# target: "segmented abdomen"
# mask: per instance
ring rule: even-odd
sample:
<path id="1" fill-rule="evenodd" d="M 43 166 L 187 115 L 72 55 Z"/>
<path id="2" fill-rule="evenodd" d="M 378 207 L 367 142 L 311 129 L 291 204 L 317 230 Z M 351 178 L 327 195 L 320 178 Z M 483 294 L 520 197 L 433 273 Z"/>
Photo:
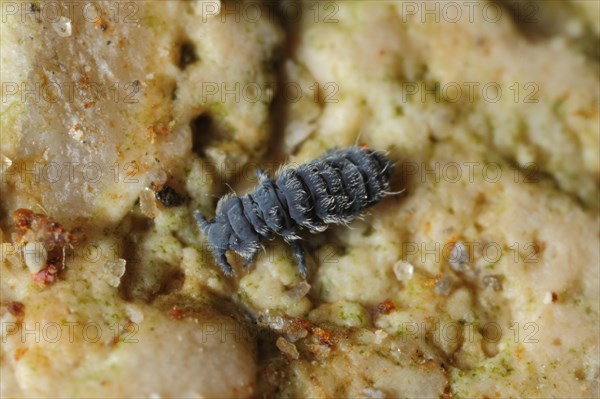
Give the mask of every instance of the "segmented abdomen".
<path id="1" fill-rule="evenodd" d="M 388 189 L 393 165 L 384 155 L 375 151 L 358 147 L 329 151 L 321 158 L 302 165 L 294 169 L 288 168 L 282 170 L 274 182 L 286 213 L 285 218 L 314 232 L 324 231 L 329 223 L 347 223 L 384 197 Z"/>

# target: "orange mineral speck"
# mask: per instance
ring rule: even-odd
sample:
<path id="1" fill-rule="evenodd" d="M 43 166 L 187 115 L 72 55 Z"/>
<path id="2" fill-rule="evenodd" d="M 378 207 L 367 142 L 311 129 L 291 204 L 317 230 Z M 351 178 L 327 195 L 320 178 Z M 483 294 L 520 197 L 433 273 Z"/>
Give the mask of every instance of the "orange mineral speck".
<path id="1" fill-rule="evenodd" d="M 447 241 L 447 243 L 451 246 L 455 245 L 458 241 L 458 237 L 456 235 L 452 235 Z"/>
<path id="2" fill-rule="evenodd" d="M 16 361 L 19 361 L 25 354 L 28 350 L 28 348 L 19 348 L 15 350 L 15 352 L 14 357 Z"/>
<path id="3" fill-rule="evenodd" d="M 515 356 L 517 360 L 517 361 L 521 361 L 523 358 L 524 350 L 525 349 L 521 346 L 517 348 L 515 352 Z"/>
<path id="4" fill-rule="evenodd" d="M 425 280 L 424 284 L 428 287 L 431 287 L 435 286 L 436 282 L 440 281 L 441 280 L 443 276 L 441 274 L 437 274 L 434 278 L 430 278 Z"/>
<path id="5" fill-rule="evenodd" d="M 170 309 L 169 314 L 170 316 L 177 320 L 180 320 L 186 317 L 185 311 L 186 310 L 176 305 L 175 305 Z"/>
<path id="6" fill-rule="evenodd" d="M 331 337 L 331 335 L 328 331 L 324 329 L 319 327 L 315 327 L 312 332 L 317 338 L 320 342 L 329 345 L 333 344 Z"/>
<path id="7" fill-rule="evenodd" d="M 79 79 L 78 80 L 78 84 L 83 88 L 88 88 L 90 85 L 89 78 L 87 74 L 83 73 Z"/>
<path id="8" fill-rule="evenodd" d="M 395 304 L 390 300 L 388 299 L 376 305 L 376 312 L 379 313 L 384 314 L 388 314 L 397 308 L 396 307 Z"/>
<path id="9" fill-rule="evenodd" d="M 106 31 L 106 30 L 108 27 L 108 25 L 106 21 L 105 21 L 100 17 L 95 20 L 95 24 L 97 28 L 101 29 L 102 31 Z"/>
<path id="10" fill-rule="evenodd" d="M 428 221 L 425 226 L 424 233 L 425 231 L 425 234 L 429 235 L 429 234 L 431 230 L 431 222 Z"/>

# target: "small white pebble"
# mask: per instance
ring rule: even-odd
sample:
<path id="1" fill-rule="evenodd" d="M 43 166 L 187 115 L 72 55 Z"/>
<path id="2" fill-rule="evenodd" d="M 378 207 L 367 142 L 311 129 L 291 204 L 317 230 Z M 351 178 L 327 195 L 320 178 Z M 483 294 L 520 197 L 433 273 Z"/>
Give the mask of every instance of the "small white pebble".
<path id="1" fill-rule="evenodd" d="M 362 393 L 364 394 L 366 398 L 373 399 L 385 399 L 385 397 L 384 393 L 380 390 L 368 387 L 368 388 L 363 389 Z"/>
<path id="2" fill-rule="evenodd" d="M 325 359 L 329 356 L 331 352 L 331 348 L 327 345 L 321 344 L 306 344 L 307 348 L 314 354 L 317 359 Z"/>
<path id="3" fill-rule="evenodd" d="M 84 132 L 80 124 L 76 124 L 70 127 L 68 134 L 75 140 L 78 141 L 82 141 L 84 133 Z"/>
<path id="4" fill-rule="evenodd" d="M 289 328 L 284 331 L 285 333 L 286 339 L 290 341 L 291 342 L 296 342 L 299 340 L 308 336 L 308 332 L 306 329 L 300 328 Z"/>
<path id="5" fill-rule="evenodd" d="M 157 216 L 159 211 L 155 194 L 151 189 L 145 188 L 140 194 L 139 201 L 140 199 L 140 209 L 143 214 L 147 217 L 153 219 Z"/>
<path id="6" fill-rule="evenodd" d="M 129 318 L 131 322 L 138 324 L 142 322 L 144 319 L 144 314 L 142 310 L 137 306 L 131 304 L 127 304 L 125 308 L 126 313 Z"/>
<path id="7" fill-rule="evenodd" d="M 113 261 L 108 261 L 104 264 L 103 269 L 103 278 L 105 282 L 114 287 L 118 287 L 120 285 L 120 281 L 125 272 L 126 260 L 120 258 Z"/>
<path id="8" fill-rule="evenodd" d="M 414 266 L 407 262 L 401 261 L 397 261 L 393 266 L 393 270 L 396 277 L 399 281 L 405 283 L 412 279 L 414 272 Z"/>
<path id="9" fill-rule="evenodd" d="M 499 276 L 495 275 L 487 275 L 482 278 L 483 283 L 486 288 L 491 288 L 495 291 L 497 291 L 502 290 L 502 286 L 501 281 Z"/>
<path id="10" fill-rule="evenodd" d="M 260 314 L 257 318 L 257 322 L 259 326 L 263 326 L 268 327 L 274 330 L 278 331 L 282 330 L 285 326 L 285 321 L 282 317 L 278 316 L 272 316 L 268 314 Z"/>
<path id="11" fill-rule="evenodd" d="M 453 284 L 453 280 L 449 276 L 445 275 L 440 280 L 435 283 L 434 290 L 436 293 L 441 295 L 448 296 L 452 288 Z"/>
<path id="12" fill-rule="evenodd" d="M 52 25 L 55 31 L 59 36 L 64 37 L 70 37 L 72 34 L 72 25 L 71 20 L 65 17 L 61 16 L 62 17 L 59 17 L 57 21 L 53 22 Z"/>
<path id="13" fill-rule="evenodd" d="M 453 268 L 453 269 L 458 271 L 465 270 L 467 266 L 469 261 L 469 257 L 468 252 L 465 246 L 461 241 L 457 241 L 453 247 L 450 253 L 448 261 Z"/>
<path id="14" fill-rule="evenodd" d="M 377 344 L 381 344 L 382 342 L 388 335 L 386 332 L 380 329 L 379 329 L 374 332 L 375 337 L 375 343 Z"/>
<path id="15" fill-rule="evenodd" d="M 148 173 L 148 177 L 149 181 L 148 182 L 158 186 L 163 185 L 167 180 L 167 174 L 164 168 L 160 167 L 153 167 Z"/>
<path id="16" fill-rule="evenodd" d="M 42 243 L 36 242 L 29 242 L 24 246 L 23 250 L 24 260 L 26 265 L 32 274 L 35 274 L 42 270 L 46 265 L 48 255 L 46 250 Z"/>
<path id="17" fill-rule="evenodd" d="M 552 293 L 548 291 L 549 292 L 546 292 L 544 296 L 543 301 L 544 304 L 548 304 L 552 303 Z"/>
<path id="18" fill-rule="evenodd" d="M 299 300 L 306 296 L 306 295 L 310 290 L 311 286 L 304 279 L 303 281 L 297 284 L 285 292 L 285 295 L 289 298 L 293 300 Z"/>
<path id="19" fill-rule="evenodd" d="M 295 345 L 284 338 L 283 337 L 279 337 L 276 342 L 276 345 L 279 350 L 283 353 L 287 355 L 291 358 L 294 359 L 298 359 L 299 357 L 299 353 Z"/>

